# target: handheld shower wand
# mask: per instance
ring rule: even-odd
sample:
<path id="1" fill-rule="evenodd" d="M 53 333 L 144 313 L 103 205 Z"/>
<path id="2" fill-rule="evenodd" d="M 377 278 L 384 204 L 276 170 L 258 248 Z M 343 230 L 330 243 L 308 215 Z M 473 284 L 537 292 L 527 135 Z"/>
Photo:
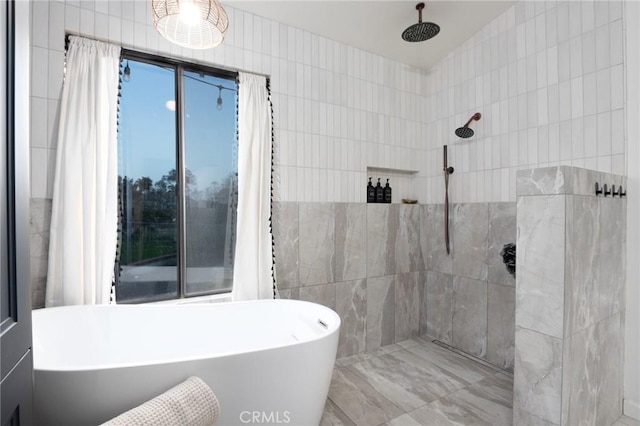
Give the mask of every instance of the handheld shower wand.
<path id="1" fill-rule="evenodd" d="M 448 165 L 448 149 L 447 145 L 443 145 L 443 167 L 445 186 L 444 214 L 444 220 L 445 222 L 444 227 L 445 245 L 447 254 L 450 254 L 450 245 L 449 222 L 449 200 L 448 196 L 449 176 L 454 173 L 454 168 L 449 166 Z"/>

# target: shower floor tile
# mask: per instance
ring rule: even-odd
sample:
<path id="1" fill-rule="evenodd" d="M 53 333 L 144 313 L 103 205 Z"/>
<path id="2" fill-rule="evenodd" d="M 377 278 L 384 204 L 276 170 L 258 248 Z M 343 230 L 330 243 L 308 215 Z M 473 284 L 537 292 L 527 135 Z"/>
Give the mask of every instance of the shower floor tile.
<path id="1" fill-rule="evenodd" d="M 431 425 L 512 425 L 512 377 L 497 369 L 479 363 L 434 344 L 426 336 L 379 348 L 372 352 L 359 354 L 337 360 L 324 414 L 321 422 L 322 426 L 341 425 L 373 426 L 377 425 L 400 426 Z"/>

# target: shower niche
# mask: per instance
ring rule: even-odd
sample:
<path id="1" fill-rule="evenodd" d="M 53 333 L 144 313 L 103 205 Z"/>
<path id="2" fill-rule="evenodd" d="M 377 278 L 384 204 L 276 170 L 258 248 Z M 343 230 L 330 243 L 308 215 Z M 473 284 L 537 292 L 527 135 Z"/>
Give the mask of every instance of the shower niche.
<path id="1" fill-rule="evenodd" d="M 378 177 L 383 187 L 389 178 L 389 183 L 392 188 L 392 198 L 391 203 L 402 203 L 402 199 L 417 200 L 418 204 L 426 202 L 426 194 L 421 196 L 421 179 L 417 170 L 413 170 L 394 168 L 377 167 L 373 166 L 367 166 L 366 170 L 367 176 L 367 182 L 370 177 L 374 186 L 378 182 Z"/>

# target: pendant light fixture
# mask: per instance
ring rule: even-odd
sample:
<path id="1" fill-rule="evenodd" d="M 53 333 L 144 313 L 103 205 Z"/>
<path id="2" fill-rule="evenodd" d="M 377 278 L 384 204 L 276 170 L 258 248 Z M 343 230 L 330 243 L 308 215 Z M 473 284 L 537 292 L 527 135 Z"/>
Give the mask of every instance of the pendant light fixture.
<path id="1" fill-rule="evenodd" d="M 216 47 L 223 42 L 229 23 L 228 17 L 224 9 L 218 0 L 151 0 L 154 26 L 163 37 L 174 44 L 193 49 L 204 49 Z"/>

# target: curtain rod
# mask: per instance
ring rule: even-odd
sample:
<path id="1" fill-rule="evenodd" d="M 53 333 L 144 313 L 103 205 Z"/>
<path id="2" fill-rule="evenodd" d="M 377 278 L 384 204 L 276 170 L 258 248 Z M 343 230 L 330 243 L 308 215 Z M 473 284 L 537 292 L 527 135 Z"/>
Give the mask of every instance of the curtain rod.
<path id="1" fill-rule="evenodd" d="M 125 53 L 131 53 L 159 57 L 167 60 L 185 64 L 191 64 L 209 66 L 215 67 L 223 71 L 227 71 L 233 73 L 240 73 L 238 72 L 248 73 L 265 77 L 268 81 L 271 77 L 267 74 L 260 73 L 253 71 L 237 68 L 233 68 L 214 63 L 214 64 L 207 62 L 189 62 L 188 60 L 177 58 L 170 56 L 163 56 L 166 54 L 162 52 L 151 53 L 145 50 L 139 50 L 123 46 L 122 43 L 115 43 L 109 40 L 91 36 L 89 37 L 78 33 L 66 32 L 65 35 L 65 52 L 68 48 L 71 36 L 80 37 L 105 43 L 119 45 L 121 48 L 121 52 L 120 57 L 122 58 Z"/>

